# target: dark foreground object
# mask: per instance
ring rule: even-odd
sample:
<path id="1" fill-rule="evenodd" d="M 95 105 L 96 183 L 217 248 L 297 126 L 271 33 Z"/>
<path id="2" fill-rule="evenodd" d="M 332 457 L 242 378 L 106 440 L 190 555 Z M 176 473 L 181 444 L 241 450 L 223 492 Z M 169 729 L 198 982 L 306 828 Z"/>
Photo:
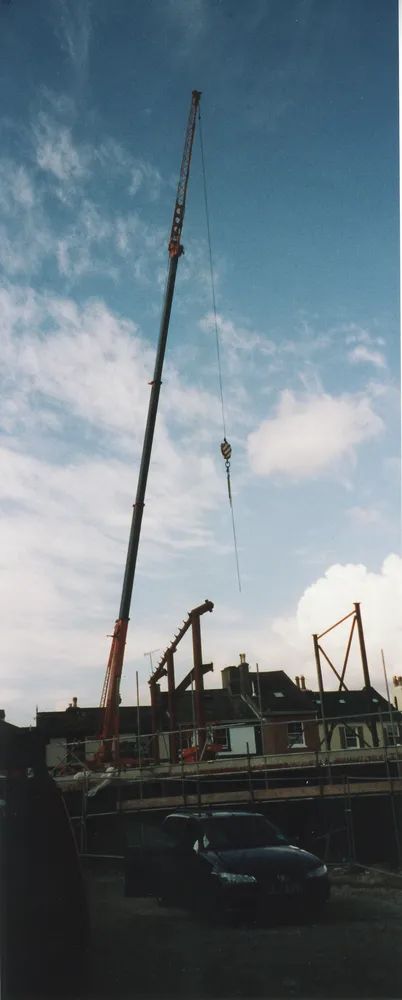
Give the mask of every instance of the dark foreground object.
<path id="1" fill-rule="evenodd" d="M 61 995 L 63 988 L 68 996 L 84 976 L 89 940 L 89 913 L 85 885 L 77 850 L 69 819 L 59 790 L 47 773 L 40 751 L 28 732 L 2 723 L 0 734 L 0 761 L 2 768 L 2 790 L 0 819 L 1 845 L 1 975 L 2 997 L 26 996 L 53 997 Z"/>
<path id="2" fill-rule="evenodd" d="M 217 925 L 183 910 L 162 908 L 152 899 L 124 899 L 124 873 L 99 871 L 99 861 L 88 875 L 92 911 L 93 931 L 88 989 L 72 995 L 73 1000 L 126 1000 L 137 997 L 158 998 L 189 997 L 193 1000 L 225 998 L 328 998 L 339 1000 L 354 998 L 394 998 L 402 996 L 402 892 L 384 881 L 384 885 L 368 885 L 357 877 L 351 885 L 334 884 L 331 897 L 318 918 L 301 923 L 295 918 L 265 925 L 247 920 L 223 921 Z"/>

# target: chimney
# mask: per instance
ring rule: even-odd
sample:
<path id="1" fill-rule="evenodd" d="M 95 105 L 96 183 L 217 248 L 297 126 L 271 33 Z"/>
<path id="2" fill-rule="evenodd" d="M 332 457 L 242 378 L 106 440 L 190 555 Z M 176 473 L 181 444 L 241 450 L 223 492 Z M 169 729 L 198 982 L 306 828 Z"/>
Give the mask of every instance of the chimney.
<path id="1" fill-rule="evenodd" d="M 238 695 L 240 692 L 240 683 L 239 668 L 235 666 L 228 666 L 221 671 L 222 677 L 222 687 L 230 692 L 231 695 Z"/>
<path id="2" fill-rule="evenodd" d="M 76 709 L 77 707 L 77 697 L 73 697 L 72 701 L 72 705 L 73 709 Z"/>
<path id="3" fill-rule="evenodd" d="M 295 677 L 296 686 L 300 689 L 300 677 L 298 676 Z"/>
<path id="4" fill-rule="evenodd" d="M 305 677 L 302 675 L 300 678 L 300 682 L 301 690 L 305 691 L 306 690 Z"/>
<path id="5" fill-rule="evenodd" d="M 240 694 L 250 697 L 252 693 L 251 680 L 249 674 L 249 665 L 246 661 L 246 655 L 241 652 L 240 657 L 240 662 L 238 668 L 239 675 L 240 681 Z"/>

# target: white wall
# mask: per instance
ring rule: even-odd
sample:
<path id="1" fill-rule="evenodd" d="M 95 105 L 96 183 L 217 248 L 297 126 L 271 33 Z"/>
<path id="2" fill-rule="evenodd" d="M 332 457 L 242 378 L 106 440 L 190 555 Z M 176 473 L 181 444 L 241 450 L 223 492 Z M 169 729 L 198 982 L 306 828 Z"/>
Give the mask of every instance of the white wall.
<path id="1" fill-rule="evenodd" d="M 254 726 L 239 726 L 234 728 L 229 727 L 231 752 L 234 754 L 247 754 L 247 742 L 248 744 L 250 754 L 255 754 L 256 752 L 255 731 Z"/>
<path id="2" fill-rule="evenodd" d="M 169 738 L 168 734 L 159 734 L 159 757 L 160 761 L 170 760 L 170 753 Z"/>
<path id="3" fill-rule="evenodd" d="M 48 768 L 52 768 L 64 763 L 66 756 L 66 748 L 67 742 L 65 738 L 56 738 L 58 739 L 51 738 L 46 748 L 46 762 Z"/>
<path id="4" fill-rule="evenodd" d="M 85 740 L 85 760 L 91 760 L 95 756 L 97 752 L 100 748 L 102 744 L 102 740 Z"/>
<path id="5" fill-rule="evenodd" d="M 402 710 L 402 677 L 398 676 L 393 678 L 392 689 L 390 693 L 390 697 L 393 705 L 395 705 L 395 696 L 397 700 L 397 706 L 398 710 Z"/>

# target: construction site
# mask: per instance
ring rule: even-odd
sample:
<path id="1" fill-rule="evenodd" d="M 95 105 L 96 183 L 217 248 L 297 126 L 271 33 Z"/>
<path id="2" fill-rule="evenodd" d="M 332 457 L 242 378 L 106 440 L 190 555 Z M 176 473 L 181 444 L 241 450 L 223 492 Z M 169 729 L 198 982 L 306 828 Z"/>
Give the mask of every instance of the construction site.
<path id="1" fill-rule="evenodd" d="M 177 270 L 183 252 L 182 235 L 194 137 L 198 122 L 200 131 L 207 226 L 209 232 L 208 205 L 200 113 L 201 92 L 193 90 L 168 247 L 168 271 L 136 493 L 133 509 L 118 617 L 115 622 L 99 708 L 82 708 L 75 696 L 65 712 L 37 711 L 36 728 L 45 749 L 47 768 L 60 789 L 76 829 L 82 855 L 96 853 L 95 844 L 102 844 L 102 854 L 115 854 L 123 815 L 135 830 L 136 820 L 177 808 L 229 805 L 274 810 L 293 832 L 303 828 L 312 845 L 337 859 L 362 857 L 361 834 L 356 832 L 357 812 L 382 817 L 379 827 L 388 833 L 374 838 L 372 848 L 376 861 L 385 858 L 400 862 L 400 770 L 401 716 L 396 695 L 399 678 L 395 678 L 392 702 L 384 657 L 383 662 L 386 698 L 372 687 L 364 634 L 363 610 L 358 602 L 337 621 L 312 637 L 311 656 L 317 679 L 316 690 L 307 691 L 304 676 L 292 681 L 285 672 L 250 668 L 243 653 L 238 664 L 221 668 L 222 688 L 208 687 L 203 681 L 215 668 L 203 660 L 201 626 L 215 605 L 208 599 L 188 613 L 157 664 L 149 679 L 149 705 L 140 705 L 137 671 L 137 706 L 122 706 L 120 692 L 140 537 Z M 241 587 L 231 483 L 231 447 L 225 433 L 220 448 L 225 468 L 238 582 Z M 176 679 L 175 655 L 186 635 L 191 638 L 192 666 L 183 678 Z M 340 627 L 347 629 L 344 653 L 337 666 L 326 648 L 327 635 Z M 350 690 L 347 683 L 352 651 L 360 669 L 361 686 Z M 222 412 L 224 418 L 222 374 L 219 366 Z M 211 287 L 215 299 L 211 253 Z"/>
<path id="2" fill-rule="evenodd" d="M 201 93 L 193 90 L 168 249 L 168 270 L 159 336 L 120 601 L 99 706 L 83 707 L 77 694 L 64 711 L 37 710 L 34 736 L 41 763 L 17 765 L 8 755 L 3 766 L 4 784 L 35 778 L 35 767 L 50 780 L 69 815 L 88 888 L 95 932 L 87 993 L 77 989 L 75 996 L 130 996 L 130 972 L 126 956 L 134 945 L 144 953 L 150 940 L 157 940 L 162 951 L 152 950 L 138 975 L 136 995 L 242 996 L 262 994 L 268 973 L 264 956 L 268 946 L 270 984 L 277 996 L 367 996 L 367 978 L 357 973 L 385 920 L 390 922 L 390 936 L 383 947 L 382 967 L 388 966 L 391 976 L 401 915 L 402 857 L 402 677 L 393 676 L 391 690 L 383 655 L 385 697 L 372 685 L 364 632 L 364 608 L 357 600 L 342 618 L 311 637 L 311 661 L 317 680 L 312 690 L 302 674 L 290 679 L 285 670 L 249 664 L 244 652 L 235 664 L 204 663 L 202 630 L 215 609 L 210 599 L 189 610 L 149 676 L 149 702 L 141 705 L 137 672 L 137 705 L 122 705 L 120 692 L 145 500 L 177 268 L 183 252 L 182 233 L 194 135 L 199 116 Z M 149 838 L 169 813 L 201 813 L 217 808 L 262 814 L 284 832 L 290 843 L 322 860 L 333 873 L 334 898 L 321 920 L 308 927 L 291 925 L 252 930 L 243 923 L 220 930 L 219 956 L 212 947 L 212 923 L 201 925 L 173 909 L 165 912 L 151 898 L 124 899 L 123 872 L 126 853 Z M 225 433 L 220 448 L 224 464 L 239 586 L 240 578 L 231 485 L 231 447 Z M 361 932 L 347 983 L 355 982 L 347 994 L 338 956 L 346 953 L 351 930 Z M 339 664 L 327 651 L 326 636 L 341 627 L 346 628 L 345 648 Z M 192 644 L 187 673 L 181 678 L 174 658 L 185 637 Z M 349 685 L 351 656 L 358 665 L 360 684 Z M 305 955 L 318 954 L 312 978 L 308 966 L 301 972 Z M 163 991 L 152 968 L 162 961 L 166 980 Z M 374 976 L 373 996 L 381 996 L 382 982 Z M 252 970 L 244 971 L 244 954 L 252 958 Z M 296 972 L 285 969 L 291 951 Z M 238 950 L 243 955 L 241 967 L 234 956 Z"/>

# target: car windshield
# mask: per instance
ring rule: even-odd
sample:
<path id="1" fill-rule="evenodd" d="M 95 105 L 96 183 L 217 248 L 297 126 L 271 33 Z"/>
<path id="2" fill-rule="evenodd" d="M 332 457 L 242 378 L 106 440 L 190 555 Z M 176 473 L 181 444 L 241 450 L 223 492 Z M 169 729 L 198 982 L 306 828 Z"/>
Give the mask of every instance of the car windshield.
<path id="1" fill-rule="evenodd" d="M 271 846 L 278 846 L 288 843 L 287 837 L 262 816 L 224 816 L 211 818 L 205 822 L 205 834 L 210 846 L 216 849 L 241 849 Z"/>

